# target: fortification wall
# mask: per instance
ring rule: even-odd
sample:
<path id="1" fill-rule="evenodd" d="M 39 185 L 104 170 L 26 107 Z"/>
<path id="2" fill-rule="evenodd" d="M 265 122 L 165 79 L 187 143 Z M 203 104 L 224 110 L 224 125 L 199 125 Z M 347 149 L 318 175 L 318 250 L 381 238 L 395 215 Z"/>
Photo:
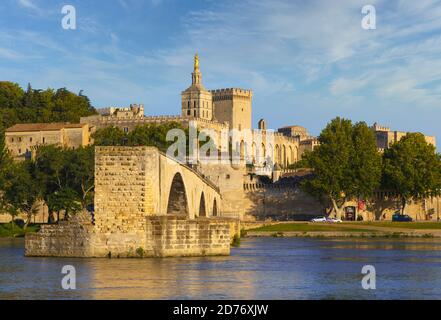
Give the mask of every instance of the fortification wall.
<path id="1" fill-rule="evenodd" d="M 144 221 L 145 233 L 115 231 L 108 233 L 103 233 L 96 227 L 90 224 L 78 221 L 62 222 L 56 225 L 43 225 L 40 232 L 26 235 L 25 256 L 66 257 L 137 257 L 141 258 L 154 257 L 229 255 L 231 238 L 239 229 L 238 222 L 220 218 L 215 219 L 209 218 L 189 219 L 182 216 L 168 215 L 166 216 L 154 216 L 146 217 Z"/>
<path id="2" fill-rule="evenodd" d="M 301 220 L 309 219 L 316 216 L 324 214 L 323 207 L 318 201 L 303 192 L 297 188 L 291 186 L 275 185 L 268 186 L 256 184 L 257 185 L 246 185 L 244 204 L 245 217 L 261 220 L 270 218 L 274 219 Z"/>

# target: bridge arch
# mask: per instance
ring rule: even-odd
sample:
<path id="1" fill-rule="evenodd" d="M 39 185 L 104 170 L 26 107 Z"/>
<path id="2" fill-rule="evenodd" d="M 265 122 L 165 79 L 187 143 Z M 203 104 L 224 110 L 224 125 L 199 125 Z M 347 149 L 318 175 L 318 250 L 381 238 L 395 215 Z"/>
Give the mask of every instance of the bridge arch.
<path id="1" fill-rule="evenodd" d="M 216 216 L 214 217 L 218 216 L 218 210 L 216 197 L 213 202 L 213 207 L 212 216 Z"/>
<path id="2" fill-rule="evenodd" d="M 207 217 L 206 204 L 204 192 L 202 192 L 201 195 L 199 209 L 199 217 Z"/>
<path id="3" fill-rule="evenodd" d="M 188 203 L 187 194 L 184 182 L 181 174 L 178 171 L 174 176 L 171 184 L 170 189 L 167 208 L 167 214 L 189 215 Z"/>

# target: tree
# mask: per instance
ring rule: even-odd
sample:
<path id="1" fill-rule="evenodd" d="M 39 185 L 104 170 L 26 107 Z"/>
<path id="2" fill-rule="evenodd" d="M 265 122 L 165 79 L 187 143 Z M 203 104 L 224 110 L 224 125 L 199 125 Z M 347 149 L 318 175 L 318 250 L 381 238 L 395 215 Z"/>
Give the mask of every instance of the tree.
<path id="1" fill-rule="evenodd" d="M 97 146 L 118 146 L 122 145 L 135 146 L 153 146 L 165 152 L 173 142 L 166 140 L 167 134 L 172 129 L 182 129 L 188 138 L 188 130 L 185 130 L 179 122 L 169 122 L 161 124 L 151 124 L 139 125 L 133 130 L 127 134 L 124 131 L 117 127 L 108 127 L 98 130 L 93 134 L 94 144 Z"/>
<path id="2" fill-rule="evenodd" d="M 305 191 L 321 200 L 326 199 L 338 218 L 342 216 L 342 211 L 347 201 L 356 198 L 366 198 L 372 195 L 380 183 L 381 171 L 381 159 L 376 149 L 374 133 L 363 123 L 352 124 L 350 120 L 336 118 L 327 125 L 318 138 L 320 143 L 313 151 L 305 154 L 303 163 L 314 171 L 313 177 L 302 182 L 301 186 Z"/>
<path id="3" fill-rule="evenodd" d="M 79 122 L 81 117 L 96 114 L 96 110 L 91 106 L 90 101 L 87 96 L 82 93 L 78 95 L 63 88 L 57 90 L 49 89 L 43 90 L 33 89 L 30 83 L 25 91 L 17 84 L 9 82 L 3 81 L 0 84 L 0 127 L 7 128 L 17 123 L 42 122 Z"/>
<path id="4" fill-rule="evenodd" d="M 87 147 L 81 148 L 70 152 L 70 158 L 67 164 L 66 170 L 68 171 L 69 179 L 72 190 L 78 195 L 80 195 L 82 208 L 85 209 L 87 205 L 93 202 L 92 196 L 92 192 L 94 188 L 94 171 L 95 159 L 94 149 L 91 145 Z"/>
<path id="5" fill-rule="evenodd" d="M 20 163 L 15 163 L 10 166 L 10 170 L 5 175 L 6 184 L 4 182 L 3 197 L 3 205 L 11 216 L 14 222 L 14 217 L 20 213 L 25 213 L 27 217 L 24 227 L 25 230 L 31 220 L 33 215 L 37 213 L 36 203 L 40 196 L 40 190 L 32 173 L 32 164 L 28 161 Z"/>
<path id="6" fill-rule="evenodd" d="M 394 192 L 399 196 L 401 204 L 401 211 L 404 215 L 406 205 L 410 199 L 418 199 L 437 194 L 441 187 L 441 162 L 440 155 L 436 154 L 434 146 L 426 142 L 424 136 L 419 133 L 408 133 L 408 134 L 385 150 L 383 158 L 383 173 L 382 182 L 383 188 L 388 189 Z"/>
<path id="7" fill-rule="evenodd" d="M 118 146 L 123 145 L 125 138 L 126 140 L 126 135 L 120 128 L 111 126 L 113 127 L 108 127 L 100 129 L 99 129 L 91 136 L 94 140 L 94 145 L 99 146 Z"/>
<path id="8" fill-rule="evenodd" d="M 354 125 L 353 130 L 353 143 L 354 151 L 351 158 L 351 165 L 354 170 L 352 170 L 353 174 L 353 179 L 362 183 L 355 183 L 353 193 L 360 199 L 364 198 L 365 199 L 372 197 L 374 191 L 378 189 L 380 185 L 382 170 L 381 166 L 382 162 L 381 156 L 377 151 L 376 138 L 371 129 L 363 122 L 359 122 Z"/>
<path id="9" fill-rule="evenodd" d="M 60 189 L 60 190 L 48 195 L 47 203 L 48 207 L 51 212 L 57 212 L 58 220 L 60 219 L 59 214 L 61 211 L 65 211 L 65 220 L 68 220 L 71 214 L 75 214 L 82 210 L 82 206 L 79 201 L 79 197 L 78 193 L 74 190 L 68 187 L 64 187 Z"/>
<path id="10" fill-rule="evenodd" d="M 67 215 L 76 213 L 82 208 L 84 209 L 92 200 L 92 193 L 94 186 L 94 150 L 91 146 L 74 150 L 53 146 L 45 146 L 38 149 L 35 160 L 36 176 L 40 186 L 42 194 L 51 214 L 56 212 L 65 211 Z"/>
<path id="11" fill-rule="evenodd" d="M 175 122 L 168 122 L 161 124 L 150 124 L 137 126 L 136 128 L 127 135 L 127 144 L 131 146 L 153 146 L 164 152 L 166 152 L 168 148 L 173 142 L 166 140 L 167 134 L 170 130 L 175 129 L 180 129 L 186 132 L 183 128 L 179 123 Z"/>

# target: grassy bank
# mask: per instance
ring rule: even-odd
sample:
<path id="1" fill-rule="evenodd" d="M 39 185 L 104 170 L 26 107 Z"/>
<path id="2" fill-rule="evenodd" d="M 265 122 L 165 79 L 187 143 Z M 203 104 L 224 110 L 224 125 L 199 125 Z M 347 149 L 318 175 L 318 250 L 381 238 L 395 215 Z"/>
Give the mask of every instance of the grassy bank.
<path id="1" fill-rule="evenodd" d="M 364 237 L 407 238 L 411 237 L 420 238 L 428 238 L 441 237 L 441 223 L 435 222 L 415 222 L 411 223 L 387 222 L 359 222 L 329 223 L 323 223 L 290 222 L 286 223 L 280 223 L 247 230 L 248 236 L 255 237 L 280 236 L 295 237 L 321 237 L 325 238 L 340 237 Z"/>
<path id="2" fill-rule="evenodd" d="M 281 224 L 277 224 L 265 226 L 258 228 L 248 230 L 255 232 L 340 232 L 375 232 L 375 230 L 370 230 L 365 228 L 347 227 L 338 224 L 304 223 L 283 223 Z"/>
<path id="3" fill-rule="evenodd" d="M 380 221 L 378 222 L 354 222 L 344 223 L 347 225 L 349 224 L 355 227 L 357 226 L 370 226 L 374 227 L 395 228 L 403 229 L 424 230 L 441 230 L 441 222 L 396 222 Z"/>
<path id="4" fill-rule="evenodd" d="M 12 225 L 11 223 L 6 223 L 8 224 L 0 224 L 0 238 L 11 237 L 22 237 L 27 233 L 33 232 L 37 232 L 39 229 L 39 225 L 30 225 L 24 230 L 20 227 L 16 225 Z"/>

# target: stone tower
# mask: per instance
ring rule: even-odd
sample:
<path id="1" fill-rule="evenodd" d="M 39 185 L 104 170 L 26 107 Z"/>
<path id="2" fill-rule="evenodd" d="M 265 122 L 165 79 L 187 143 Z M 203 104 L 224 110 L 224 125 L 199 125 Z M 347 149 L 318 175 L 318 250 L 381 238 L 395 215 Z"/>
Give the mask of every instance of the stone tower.
<path id="1" fill-rule="evenodd" d="M 243 130 L 246 129 L 251 129 L 252 107 L 252 91 L 243 89 L 233 88 L 228 89 L 220 89 L 211 91 L 214 107 L 214 116 L 217 121 L 222 122 L 228 122 L 231 129 Z"/>
<path id="2" fill-rule="evenodd" d="M 194 60 L 194 70 L 192 74 L 192 85 L 181 93 L 182 101 L 182 116 L 200 118 L 208 120 L 213 120 L 213 105 L 212 96 L 211 92 L 205 89 L 202 83 L 202 75 L 199 68 L 199 58 L 196 53 Z"/>

